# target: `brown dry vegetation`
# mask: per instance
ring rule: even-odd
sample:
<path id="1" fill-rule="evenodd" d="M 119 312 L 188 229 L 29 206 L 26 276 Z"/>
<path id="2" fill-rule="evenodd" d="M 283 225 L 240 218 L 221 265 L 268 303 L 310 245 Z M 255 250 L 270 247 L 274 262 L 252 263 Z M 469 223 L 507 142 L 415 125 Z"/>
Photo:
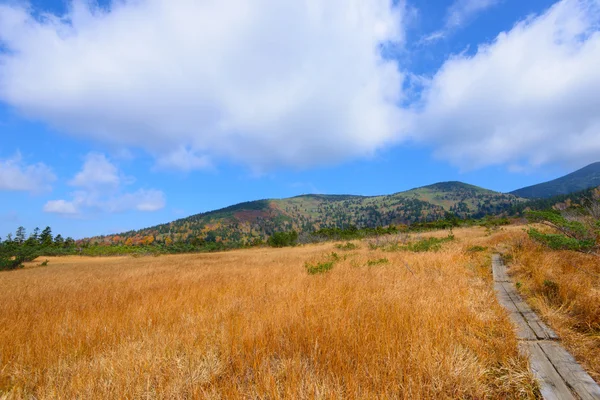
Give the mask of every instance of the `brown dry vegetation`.
<path id="1" fill-rule="evenodd" d="M 506 238 L 508 259 L 510 267 L 509 271 L 529 303 L 551 327 L 557 331 L 565 346 L 582 364 L 596 381 L 600 381 L 600 257 L 571 251 L 549 251 L 543 247 L 529 240 L 524 232 L 516 232 Z"/>
<path id="2" fill-rule="evenodd" d="M 428 398 L 535 398 L 536 390 L 525 359 L 518 354 L 516 339 L 506 313 L 497 303 L 492 289 L 489 253 L 466 251 L 473 245 L 494 246 L 506 232 L 487 236 L 482 228 L 456 230 L 457 241 L 444 244 L 440 252 L 417 253 L 370 250 L 366 242 L 356 242 L 361 248 L 341 252 L 331 243 L 283 249 L 255 249 L 215 254 L 103 259 L 77 258 L 50 258 L 49 265 L 0 274 L 0 398 Z M 332 270 L 324 274 L 308 275 L 304 263 L 330 259 L 333 250 L 341 257 Z M 388 260 L 369 266 L 367 261 Z"/>

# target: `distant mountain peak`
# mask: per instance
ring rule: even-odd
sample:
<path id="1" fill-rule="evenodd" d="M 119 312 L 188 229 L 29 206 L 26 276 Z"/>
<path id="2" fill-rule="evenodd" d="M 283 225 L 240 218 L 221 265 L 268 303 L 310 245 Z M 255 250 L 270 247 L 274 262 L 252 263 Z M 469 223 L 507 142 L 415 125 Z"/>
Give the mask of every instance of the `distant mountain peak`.
<path id="1" fill-rule="evenodd" d="M 416 188 L 403 192 L 397 194 L 410 194 L 418 192 L 425 190 L 435 192 L 463 192 L 467 191 L 473 193 L 477 192 L 490 194 L 493 193 L 499 193 L 494 191 L 470 184 L 459 181 L 447 181 L 443 182 L 440 182 L 429 185 Z"/>
<path id="2" fill-rule="evenodd" d="M 446 191 L 450 191 L 460 189 L 482 190 L 490 193 L 490 190 L 482 188 L 478 186 L 469 184 L 459 181 L 447 181 L 445 182 L 440 182 L 430 185 L 423 187 L 425 188 Z"/>
<path id="3" fill-rule="evenodd" d="M 555 196 L 568 194 L 585 190 L 594 187 L 600 186 L 600 162 L 595 162 L 574 172 L 554 180 L 522 188 L 510 193 L 523 198 L 549 198 Z"/>

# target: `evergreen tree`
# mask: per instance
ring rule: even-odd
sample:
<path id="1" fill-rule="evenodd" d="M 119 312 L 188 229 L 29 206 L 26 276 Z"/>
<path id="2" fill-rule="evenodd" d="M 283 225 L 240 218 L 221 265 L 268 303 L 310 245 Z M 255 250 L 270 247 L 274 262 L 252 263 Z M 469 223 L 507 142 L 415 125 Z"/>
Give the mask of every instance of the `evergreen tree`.
<path id="1" fill-rule="evenodd" d="M 24 227 L 23 226 L 19 226 L 21 227 L 18 227 L 15 235 L 15 242 L 21 245 L 25 242 L 26 238 L 26 231 Z"/>
<path id="2" fill-rule="evenodd" d="M 59 247 L 63 247 L 65 242 L 64 237 L 63 239 L 62 235 L 58 234 L 54 239 L 54 244 Z"/>
<path id="3" fill-rule="evenodd" d="M 40 229 L 37 227 L 36 227 L 33 232 L 26 241 L 25 244 L 27 246 L 33 247 L 34 246 L 38 246 L 39 244 L 39 235 Z"/>
<path id="4" fill-rule="evenodd" d="M 51 229 L 48 225 L 42 232 L 40 236 L 39 235 L 40 244 L 43 246 L 51 246 L 53 243 L 53 238 Z"/>
<path id="5" fill-rule="evenodd" d="M 40 228 L 38 227 L 36 227 L 33 232 L 31 236 L 29 237 L 31 237 L 37 241 L 38 241 L 39 244 Z"/>

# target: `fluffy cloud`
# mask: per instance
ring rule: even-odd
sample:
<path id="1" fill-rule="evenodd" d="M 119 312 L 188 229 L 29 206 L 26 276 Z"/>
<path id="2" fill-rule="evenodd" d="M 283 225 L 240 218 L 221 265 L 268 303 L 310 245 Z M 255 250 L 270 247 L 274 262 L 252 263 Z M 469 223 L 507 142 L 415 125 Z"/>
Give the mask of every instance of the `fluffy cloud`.
<path id="1" fill-rule="evenodd" d="M 370 155 L 383 146 L 398 139 L 402 118 L 396 105 L 402 98 L 403 77 L 396 63 L 382 58 L 379 49 L 382 44 L 403 41 L 402 5 L 393 5 L 392 0 L 292 0 L 280 2 L 268 0 L 226 0 L 218 1 L 174 0 L 111 1 L 109 9 L 90 8 L 87 1 L 75 0 L 68 15 L 35 17 L 26 8 L 0 4 L 0 40 L 8 51 L 0 55 L 0 98 L 26 115 L 43 120 L 72 134 L 126 147 L 139 147 L 156 156 L 158 166 L 188 170 L 203 168 L 223 159 L 247 165 L 259 170 L 277 166 L 307 166 L 338 161 L 350 157 Z"/>
<path id="2" fill-rule="evenodd" d="M 474 55 L 459 55 L 449 59 L 427 85 L 419 105 L 415 107 L 412 129 L 415 140 L 433 144 L 437 155 L 465 168 L 473 168 L 502 163 L 516 169 L 556 162 L 572 166 L 579 166 L 598 160 L 600 153 L 600 78 L 598 71 L 600 64 L 600 0 L 565 0 L 556 4 L 543 14 L 518 23 L 511 31 L 500 34 L 491 44 L 480 46 Z"/>
<path id="3" fill-rule="evenodd" d="M 94 189 L 100 187 L 109 187 L 114 188 L 120 185 L 122 178 L 119 174 L 117 167 L 108 160 L 105 155 L 97 153 L 89 153 L 86 157 L 82 170 L 78 172 L 70 183 L 72 186 L 88 188 Z"/>
<path id="4" fill-rule="evenodd" d="M 0 190 L 11 191 L 26 191 L 34 193 L 40 193 L 51 189 L 50 185 L 56 178 L 51 169 L 42 163 L 38 163 L 29 165 L 23 162 L 22 158 L 20 153 L 16 153 L 12 158 L 0 160 Z"/>
<path id="5" fill-rule="evenodd" d="M 48 202 L 43 206 L 43 211 L 49 213 L 54 213 L 66 215 L 75 215 L 79 213 L 77 208 L 74 202 L 70 202 L 65 200 L 53 200 Z"/>
<path id="6" fill-rule="evenodd" d="M 86 158 L 82 168 L 69 183 L 77 189 L 73 192 L 70 200 L 61 199 L 48 201 L 43 208 L 44 212 L 61 214 L 67 216 L 74 216 L 83 214 L 87 212 L 114 213 L 133 210 L 147 212 L 157 211 L 164 208 L 166 202 L 163 192 L 153 189 L 142 189 L 132 192 L 123 191 L 123 187 L 131 183 L 133 179 L 120 173 L 117 167 L 107 159 L 105 155 L 96 153 L 89 153 Z"/>

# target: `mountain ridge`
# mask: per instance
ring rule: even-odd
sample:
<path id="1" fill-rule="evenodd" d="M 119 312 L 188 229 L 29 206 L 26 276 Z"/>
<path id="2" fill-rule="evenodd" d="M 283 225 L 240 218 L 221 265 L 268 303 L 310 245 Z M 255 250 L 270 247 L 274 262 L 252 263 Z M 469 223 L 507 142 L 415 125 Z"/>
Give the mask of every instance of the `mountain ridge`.
<path id="1" fill-rule="evenodd" d="M 264 240 L 276 232 L 294 230 L 301 233 L 308 233 L 325 228 L 341 228 L 352 226 L 359 228 L 371 228 L 433 221 L 442 218 L 451 213 L 461 218 L 480 218 L 490 215 L 504 216 L 527 209 L 528 204 L 551 204 L 551 201 L 533 202 L 517 194 L 532 188 L 527 187 L 508 193 L 502 193 L 459 181 L 444 181 L 391 194 L 371 196 L 343 194 L 304 194 L 288 198 L 247 201 L 219 209 L 193 215 L 147 228 L 125 232 L 117 235 L 99 236 L 96 240 L 111 242 L 124 242 L 129 239 L 133 244 L 144 240 L 171 241 L 199 241 L 246 244 Z M 600 161 L 555 180 L 531 186 L 545 188 L 542 193 L 558 189 L 567 190 L 574 188 L 573 192 L 579 192 L 581 186 L 591 187 L 600 186 Z M 544 197 L 539 200 L 549 199 Z"/>
<path id="2" fill-rule="evenodd" d="M 105 236 L 99 238 L 113 242 L 125 241 L 131 237 L 134 243 L 150 236 L 155 240 L 187 241 L 196 240 L 223 242 L 249 243 L 259 240 L 264 240 L 275 232 L 293 230 L 306 233 L 325 228 L 355 226 L 359 228 L 371 228 L 381 226 L 400 225 L 437 220 L 450 212 L 462 218 L 479 217 L 492 213 L 497 214 L 505 213 L 521 200 L 512 195 L 496 192 L 473 185 L 457 181 L 437 183 L 387 195 L 368 196 L 356 195 L 307 194 L 281 199 L 264 199 L 240 203 L 219 209 L 193 215 L 170 222 L 143 229 Z"/>
<path id="3" fill-rule="evenodd" d="M 564 195 L 588 189 L 594 187 L 600 186 L 600 162 L 595 162 L 573 172 L 553 180 L 529 186 L 512 191 L 510 194 L 529 199 L 540 198 L 548 198 L 559 195 Z"/>

